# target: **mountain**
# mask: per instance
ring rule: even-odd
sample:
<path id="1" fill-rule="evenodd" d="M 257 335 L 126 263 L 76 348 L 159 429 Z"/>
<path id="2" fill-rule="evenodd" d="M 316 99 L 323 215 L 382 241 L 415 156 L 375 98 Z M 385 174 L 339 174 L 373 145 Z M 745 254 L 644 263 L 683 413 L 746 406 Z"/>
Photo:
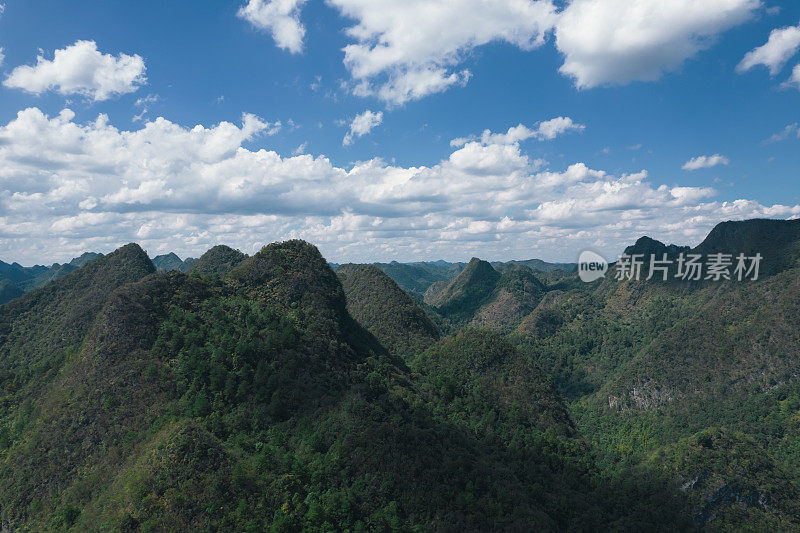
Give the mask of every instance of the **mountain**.
<path id="1" fill-rule="evenodd" d="M 24 294 L 22 290 L 14 283 L 7 279 L 0 279 L 0 305 L 5 303 Z"/>
<path id="2" fill-rule="evenodd" d="M 373 263 L 388 275 L 405 291 L 414 295 L 423 295 L 432 288 L 436 289 L 453 280 L 468 264 L 458 262 L 452 263 L 441 260 L 425 262 L 401 263 L 394 261 L 388 263 Z M 537 259 L 530 260 L 499 262 L 492 262 L 491 265 L 496 269 L 500 270 L 523 266 L 527 267 L 536 272 L 567 272 L 574 271 L 577 265 L 573 263 L 550 263 Z"/>
<path id="3" fill-rule="evenodd" d="M 111 292 L 122 285 L 140 279 L 153 271 L 150 261 L 138 245 L 130 244 L 40 288 L 31 291 L 0 307 L 0 411 L 0 441 L 14 442 L 32 416 L 34 404 L 42 399 L 41 393 L 59 374 L 69 360 L 79 353 L 86 336 Z"/>
<path id="4" fill-rule="evenodd" d="M 508 333 L 514 331 L 519 325 L 537 306 L 545 294 L 550 290 L 527 265 L 519 264 L 502 264 L 497 271 L 490 263 L 474 258 L 458 276 L 450 282 L 438 282 L 432 285 L 425 294 L 424 303 L 432 307 L 437 315 L 441 317 L 443 329 L 448 332 L 466 325 Z M 561 273 L 556 276 L 569 275 L 565 271 L 553 271 Z"/>
<path id="5" fill-rule="evenodd" d="M 104 255 L 100 253 L 90 252 L 85 252 L 80 256 L 72 259 L 69 264 L 77 268 L 79 268 L 90 262 L 103 256 Z"/>
<path id="6" fill-rule="evenodd" d="M 409 357 L 433 344 L 440 336 L 439 330 L 426 314 L 424 310 L 378 267 L 371 265 L 342 265 L 336 271 L 344 290 L 349 314 L 379 340 L 381 344 L 394 354 L 401 357 Z"/>
<path id="7" fill-rule="evenodd" d="M 248 257 L 247 255 L 239 251 L 223 245 L 216 245 L 206 252 L 192 264 L 188 271 L 196 271 L 201 274 L 224 276 Z"/>
<path id="8" fill-rule="evenodd" d="M 540 530 L 604 529 L 616 520 L 616 509 L 597 493 L 590 455 L 560 399 L 541 370 L 495 334 L 470 331 L 429 346 L 410 366 L 387 351 L 348 314 L 344 288 L 317 249 L 301 240 L 271 244 L 235 267 L 226 278 L 156 271 L 141 249 L 132 244 L 0 308 L 5 324 L 1 338 L 4 404 L 0 445 L 0 518 L 6 529 L 247 530 L 269 529 Z M 661 510 L 639 517 L 637 524 L 681 523 L 666 497 L 656 490 Z M 631 516 L 653 500 L 607 489 L 618 499 L 631 500 L 627 513 Z M 385 289 L 387 281 L 373 271 L 364 273 Z"/>
<path id="9" fill-rule="evenodd" d="M 800 265 L 800 220 L 778 220 L 754 219 L 752 220 L 723 222 L 714 227 L 707 237 L 692 252 L 706 255 L 714 253 L 727 253 L 735 256 L 742 253 L 750 257 L 758 253 L 763 256 L 761 271 L 768 276 Z"/>
<path id="10" fill-rule="evenodd" d="M 577 263 L 554 263 L 548 262 L 538 259 L 530 259 L 528 260 L 515 260 L 503 262 L 492 262 L 492 266 L 496 268 L 521 266 L 525 266 L 536 272 L 551 272 L 562 271 L 571 272 L 577 269 Z"/>
<path id="11" fill-rule="evenodd" d="M 159 255 L 152 258 L 152 262 L 157 271 L 186 271 L 187 267 L 184 265 L 184 261 L 174 253 L 170 252 L 169 254 Z"/>
<path id="12" fill-rule="evenodd" d="M 46 271 L 48 267 L 39 265 L 32 267 L 23 267 L 15 262 L 10 264 L 0 261 L 0 279 L 6 279 L 18 285 L 25 281 L 35 277 Z"/>
<path id="13" fill-rule="evenodd" d="M 25 292 L 41 287 L 50 282 L 65 276 L 80 268 L 70 263 L 66 263 L 62 264 L 54 263 L 50 268 L 33 278 L 23 281 L 20 285 Z"/>
<path id="14" fill-rule="evenodd" d="M 713 529 L 740 528 L 792 530 L 800 527 L 795 509 L 800 459 L 800 433 L 796 428 L 800 413 L 800 380 L 796 371 L 800 347 L 800 269 L 795 261 L 799 228 L 795 221 L 757 221 L 719 224 L 692 253 L 763 254 L 767 272 L 756 281 L 709 281 L 692 285 L 636 280 L 618 281 L 609 276 L 602 284 L 574 284 L 567 290 L 550 290 L 531 314 L 522 321 L 513 340 L 519 349 L 541 364 L 569 403 L 578 428 L 595 446 L 602 472 L 619 472 L 632 467 L 667 473 L 676 478 L 676 488 L 688 497 L 689 515 L 698 527 Z M 662 253 L 666 247 L 650 239 L 640 239 L 629 251 Z"/>
<path id="15" fill-rule="evenodd" d="M 667 245 L 661 242 L 646 236 L 643 236 L 637 240 L 634 245 L 626 247 L 623 253 L 631 256 L 639 254 L 644 255 L 646 259 L 653 255 L 660 259 L 666 254 L 670 257 L 675 256 L 681 253 L 688 253 L 691 247 L 685 246 L 678 246 L 673 244 Z"/>
<path id="16" fill-rule="evenodd" d="M 525 317 L 529 315 L 536 307 L 547 290 L 544 284 L 537 278 L 529 267 L 522 265 L 515 265 L 504 269 L 491 295 L 487 300 L 476 312 L 470 323 L 471 326 L 505 332 L 513 331 Z"/>
<path id="17" fill-rule="evenodd" d="M 376 263 L 374 264 L 390 277 L 406 292 L 423 295 L 433 283 L 453 280 L 466 265 L 462 263 L 448 263 L 443 261 L 412 263 L 399 263 L 395 261 L 389 263 Z"/>
<path id="18" fill-rule="evenodd" d="M 796 530 L 800 510 L 800 493 L 791 473 L 776 461 L 750 436 L 721 428 L 709 428 L 657 451 L 649 460 L 649 465 L 674 477 L 684 492 L 689 495 L 693 522 L 696 527 L 735 530 L 747 523 L 753 530 L 774 531 Z"/>
<path id="19" fill-rule="evenodd" d="M 431 392 L 442 397 L 444 402 L 456 410 L 449 416 L 470 421 L 474 425 L 473 430 L 493 431 L 509 421 L 508 415 L 514 409 L 513 417 L 526 420 L 526 425 L 533 427 L 545 427 L 562 436 L 577 437 L 577 431 L 565 405 L 541 369 L 529 358 L 522 355 L 500 334 L 472 329 L 467 330 L 445 338 L 414 358 L 413 367 L 425 375 L 437 375 L 438 383 L 445 382 L 447 387 Z M 464 400 L 470 394 L 500 408 L 495 421 L 497 428 L 486 427 L 487 421 L 482 420 L 486 413 L 479 411 L 462 411 L 465 406 Z"/>
<path id="20" fill-rule="evenodd" d="M 747 221 L 721 224 L 693 251 L 762 253 L 772 264 L 758 280 L 690 283 L 615 279 L 583 284 L 574 271 L 534 272 L 529 266 L 472 260 L 453 279 L 432 282 L 422 304 L 416 291 L 405 292 L 379 266 L 341 265 L 335 273 L 314 246 L 298 240 L 270 244 L 249 258 L 226 246 L 205 253 L 209 273 L 158 272 L 136 244 L 123 247 L 0 307 L 0 527 L 11 530 L 314 530 L 789 531 L 800 529 L 800 265 L 796 264 L 797 226 L 793 221 Z M 687 248 L 641 238 L 628 249 L 637 253 L 686 253 Z"/>
<path id="21" fill-rule="evenodd" d="M 0 261 L 0 280 L 5 279 L 10 281 L 23 293 L 37 288 L 68 274 L 89 262 L 102 256 L 102 254 L 89 252 L 85 252 L 80 256 L 72 259 L 69 263 L 61 264 L 55 263 L 49 267 L 38 265 L 31 267 L 23 267 L 17 263 L 8 264 Z M 9 295 L 18 293 L 18 291 L 7 289 L 5 294 Z M 0 298 L 0 304 L 4 300 Z"/>
<path id="22" fill-rule="evenodd" d="M 474 257 L 458 276 L 437 292 L 426 295 L 425 303 L 434 307 L 441 313 L 457 321 L 467 320 L 485 301 L 492 293 L 501 275 L 487 262 Z"/>

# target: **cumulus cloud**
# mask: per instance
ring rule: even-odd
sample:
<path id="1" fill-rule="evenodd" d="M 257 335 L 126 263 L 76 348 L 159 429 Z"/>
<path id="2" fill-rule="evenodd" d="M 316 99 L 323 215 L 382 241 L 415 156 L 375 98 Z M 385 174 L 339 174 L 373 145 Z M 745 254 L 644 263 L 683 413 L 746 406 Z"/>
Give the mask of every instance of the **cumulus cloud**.
<path id="1" fill-rule="evenodd" d="M 1 67 L 4 62 L 5 58 L 4 49 L 3 47 L 0 47 L 0 65 Z M 2 11 L 0 11 L 0 14 L 2 14 Z"/>
<path id="2" fill-rule="evenodd" d="M 36 64 L 32 66 L 19 66 L 4 80 L 3 86 L 20 89 L 37 95 L 52 90 L 64 95 L 78 94 L 96 101 L 106 100 L 119 95 L 134 92 L 146 82 L 144 60 L 138 55 L 120 54 L 116 56 L 101 53 L 94 41 L 79 41 L 63 49 L 55 50 L 53 60 L 48 60 L 39 54 Z"/>
<path id="3" fill-rule="evenodd" d="M 758 65 L 763 65 L 769 69 L 770 75 L 775 76 L 781 71 L 788 60 L 800 50 L 800 26 L 793 26 L 773 30 L 770 34 L 768 41 L 763 45 L 755 48 L 746 54 L 736 69 L 738 73 L 743 73 Z"/>
<path id="4" fill-rule="evenodd" d="M 760 0 L 573 0 L 560 14 L 555 30 L 557 47 L 564 56 L 564 63 L 560 69 L 563 74 L 572 77 L 578 88 L 589 88 L 601 85 L 621 84 L 633 81 L 654 81 L 665 72 L 677 69 L 688 59 L 709 46 L 718 34 L 749 19 L 760 6 Z"/>
<path id="5" fill-rule="evenodd" d="M 277 130 L 277 126 L 253 115 L 244 115 L 240 124 L 227 123 L 186 128 L 160 117 L 130 131 L 115 128 L 103 114 L 88 123 L 77 123 L 71 110 L 51 117 L 32 107 L 0 127 L 0 257 L 27 262 L 62 261 L 86 249 L 106 252 L 125 242 L 138 241 L 151 253 L 170 251 L 196 256 L 220 241 L 251 253 L 270 241 L 300 237 L 317 244 L 331 261 L 408 260 L 436 257 L 463 259 L 475 255 L 489 258 L 540 257 L 547 259 L 574 259 L 569 253 L 590 245 L 612 256 L 642 234 L 677 243 L 697 243 L 716 222 L 729 219 L 800 216 L 800 206 L 782 205 L 764 206 L 753 200 L 715 201 L 716 190 L 704 187 L 670 186 L 653 182 L 646 171 L 615 175 L 577 162 L 562 168 L 549 169 L 523 152 L 519 143 L 469 141 L 431 166 L 397 166 L 376 158 L 342 168 L 323 155 L 283 156 L 270 149 L 246 149 L 243 144 Z"/>
<path id="6" fill-rule="evenodd" d="M 710 156 L 705 155 L 692 158 L 685 163 L 682 167 L 683 170 L 692 171 L 705 168 L 710 168 L 719 165 L 729 165 L 729 159 L 725 156 L 719 154 L 715 154 Z"/>
<path id="7" fill-rule="evenodd" d="M 488 129 L 483 132 L 480 137 L 480 142 L 484 144 L 511 144 L 524 141 L 533 138 L 540 140 L 551 140 L 570 131 L 584 131 L 585 125 L 574 122 L 570 117 L 557 117 L 552 119 L 538 123 L 532 128 L 519 124 L 518 126 L 512 127 L 505 133 L 493 133 Z M 462 146 L 471 141 L 478 140 L 474 137 L 458 138 L 452 140 L 450 144 L 455 147 Z"/>
<path id="8" fill-rule="evenodd" d="M 351 122 L 349 131 L 345 136 L 343 140 L 343 145 L 348 146 L 353 144 L 354 140 L 363 136 L 371 132 L 376 127 L 382 123 L 383 119 L 383 112 L 379 112 L 375 113 L 370 110 L 366 110 L 362 113 L 357 115 Z"/>
<path id="9" fill-rule="evenodd" d="M 328 0 L 342 15 L 356 21 L 345 33 L 355 41 L 345 47 L 345 65 L 357 83 L 355 89 L 358 94 L 374 95 L 391 104 L 401 104 L 466 83 L 470 75 L 469 70 L 456 68 L 474 48 L 492 42 L 506 42 L 527 51 L 543 45 L 546 32 L 554 25 L 557 11 L 550 0 L 462 0 L 458 2 L 435 0 L 400 2 L 393 0 Z"/>
<path id="10" fill-rule="evenodd" d="M 554 43 L 565 59 L 559 72 L 574 79 L 575 85 L 580 88 L 658 79 L 665 72 L 677 69 L 688 59 L 712 45 L 719 34 L 751 18 L 762 4 L 759 0 L 573 0 L 569 3 L 550 0 L 408 0 L 326 0 L 328 5 L 353 22 L 345 31 L 351 42 L 344 47 L 344 64 L 352 77 L 347 86 L 355 95 L 377 97 L 392 107 L 467 84 L 473 74 L 463 65 L 475 49 L 490 43 L 505 43 L 525 51 L 541 47 L 554 34 Z M 250 0 L 239 11 L 239 16 L 257 27 L 270 32 L 281 47 L 297 53 L 301 50 L 305 30 L 299 19 L 300 11 L 306 0 Z"/>
<path id="11" fill-rule="evenodd" d="M 240 7 L 237 15 L 259 29 L 270 33 L 278 47 L 294 53 L 301 53 L 303 46 L 303 42 L 306 31 L 300 20 L 300 10 L 307 0 L 249 0 L 247 4 Z"/>

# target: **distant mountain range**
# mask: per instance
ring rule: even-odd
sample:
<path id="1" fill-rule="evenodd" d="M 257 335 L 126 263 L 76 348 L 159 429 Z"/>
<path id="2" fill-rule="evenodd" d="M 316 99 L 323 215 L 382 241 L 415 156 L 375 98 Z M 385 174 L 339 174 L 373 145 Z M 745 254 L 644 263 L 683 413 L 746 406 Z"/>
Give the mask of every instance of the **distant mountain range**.
<path id="1" fill-rule="evenodd" d="M 10 264 L 0 261 L 0 305 L 29 291 L 40 287 L 49 282 L 64 276 L 103 255 L 98 253 L 87 252 L 73 259 L 68 263 L 62 264 L 55 263 L 49 267 L 38 265 L 31 267 L 23 267 L 15 262 Z"/>
<path id="2" fill-rule="evenodd" d="M 92 260 L 102 256 L 100 253 L 86 252 L 64 264 L 55 263 L 49 267 L 40 265 L 29 267 L 23 267 L 17 263 L 7 264 L 0 260 L 0 304 L 4 303 L 44 284 L 64 276 Z M 385 272 L 407 292 L 419 295 L 424 294 L 433 283 L 452 280 L 467 265 L 463 263 L 451 263 L 440 260 L 431 262 L 398 263 L 397 262 L 373 264 Z M 170 271 L 189 272 L 196 270 L 208 274 L 215 268 L 216 262 L 236 261 L 239 257 L 245 258 L 248 256 L 226 246 L 221 245 L 208 251 L 212 254 L 197 266 L 195 262 L 199 260 L 190 257 L 183 260 L 173 252 L 152 257 L 151 260 L 157 271 Z M 492 264 L 499 268 L 514 265 L 526 265 L 538 272 L 571 271 L 576 268 L 576 264 L 562 263 L 550 263 L 537 259 L 522 261 L 496 262 Z M 214 256 L 228 253 L 230 257 L 224 258 Z M 331 268 L 337 268 L 339 264 L 331 263 Z"/>

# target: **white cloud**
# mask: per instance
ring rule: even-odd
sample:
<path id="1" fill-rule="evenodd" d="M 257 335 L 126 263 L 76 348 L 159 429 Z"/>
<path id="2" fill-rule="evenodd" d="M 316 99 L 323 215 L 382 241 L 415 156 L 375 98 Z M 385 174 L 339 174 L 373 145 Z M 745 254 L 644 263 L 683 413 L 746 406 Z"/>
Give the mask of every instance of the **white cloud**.
<path id="1" fill-rule="evenodd" d="M 792 84 L 800 90 L 800 63 L 793 68 L 792 74 L 790 78 L 786 83 L 791 86 Z"/>
<path id="2" fill-rule="evenodd" d="M 586 128 L 584 125 L 575 123 L 570 117 L 557 117 L 556 118 L 540 123 L 538 129 L 536 136 L 541 139 L 551 140 L 564 133 L 570 131 L 582 131 Z"/>
<path id="3" fill-rule="evenodd" d="M 293 53 L 301 53 L 303 46 L 303 42 L 306 31 L 300 20 L 300 10 L 307 0 L 249 0 L 247 4 L 239 8 L 237 15 L 259 29 L 269 32 L 272 36 L 277 46 Z"/>
<path id="4" fill-rule="evenodd" d="M 800 127 L 797 123 L 793 123 L 788 125 L 780 132 L 774 134 L 769 138 L 764 141 L 763 144 L 769 144 L 782 141 L 793 135 L 800 139 Z"/>
<path id="5" fill-rule="evenodd" d="M 125 242 L 138 241 L 147 249 L 196 256 L 220 241 L 251 253 L 267 242 L 300 237 L 319 245 L 329 260 L 410 260 L 437 257 L 463 259 L 474 255 L 492 259 L 532 257 L 574 259 L 570 254 L 590 245 L 611 256 L 643 234 L 678 243 L 696 244 L 717 221 L 732 219 L 800 216 L 800 206 L 782 205 L 764 206 L 753 200 L 714 201 L 715 190 L 704 187 L 669 186 L 652 182 L 646 171 L 615 175 L 578 162 L 561 169 L 540 168 L 544 163 L 525 154 L 518 143 L 468 142 L 432 166 L 395 166 L 376 158 L 342 168 L 324 156 L 308 154 L 286 157 L 266 148 L 251 150 L 241 145 L 278 129 L 276 125 L 246 114 L 239 125 L 229 123 L 185 128 L 160 117 L 130 131 L 116 129 L 103 114 L 89 123 L 77 123 L 69 109 L 51 117 L 32 107 L 0 127 L 0 257 L 28 262 L 62 261 L 84 250 L 108 251 Z"/>
<path id="6" fill-rule="evenodd" d="M 0 47 L 0 65 L 1 67 L 4 62 L 5 58 L 4 49 L 3 47 Z M 0 13 L 2 13 L 1 10 Z"/>
<path id="7" fill-rule="evenodd" d="M 555 8 L 550 0 L 463 0 L 456 2 L 449 0 L 327 0 L 344 16 L 354 20 L 355 24 L 347 29 L 347 35 L 356 42 L 345 46 L 345 65 L 356 82 L 356 94 L 377 96 L 390 104 L 401 104 L 443 91 L 452 86 L 467 83 L 469 70 L 456 68 L 474 48 L 492 42 L 506 42 L 525 50 L 530 50 L 543 44 L 545 34 L 555 22 Z"/>
<path id="8" fill-rule="evenodd" d="M 138 98 L 134 104 L 141 109 L 140 113 L 134 116 L 132 120 L 135 122 L 142 121 L 149 111 L 151 105 L 160 101 L 160 97 L 156 94 L 150 94 L 146 96 Z"/>
<path id="9" fill-rule="evenodd" d="M 589 88 L 601 85 L 622 84 L 633 81 L 650 81 L 658 79 L 664 72 L 677 69 L 688 59 L 711 45 L 718 34 L 749 19 L 760 5 L 758 0 L 574 0 L 560 14 L 556 27 L 556 46 L 564 56 L 564 63 L 560 69 L 563 74 L 572 77 L 579 88 Z"/>
<path id="10" fill-rule="evenodd" d="M 778 75 L 788 60 L 800 50 L 800 25 L 772 30 L 767 43 L 748 52 L 736 68 L 737 72 L 743 73 L 758 65 L 766 66 L 772 76 Z"/>
<path id="11" fill-rule="evenodd" d="M 715 154 L 710 156 L 705 155 L 692 158 L 685 163 L 682 167 L 683 170 L 692 171 L 705 168 L 710 168 L 719 165 L 729 165 L 729 159 L 725 156 L 719 154 Z"/>
<path id="12" fill-rule="evenodd" d="M 94 41 L 79 41 L 63 49 L 55 50 L 53 60 L 48 60 L 39 55 L 35 66 L 20 66 L 14 69 L 3 83 L 6 87 L 19 89 L 36 94 L 52 90 L 64 95 L 80 94 L 96 101 L 106 100 L 112 97 L 137 91 L 138 87 L 146 82 L 144 60 L 138 55 L 120 54 L 116 56 L 100 53 Z"/>
<path id="13" fill-rule="evenodd" d="M 570 117 L 558 117 L 536 124 L 533 129 L 521 124 L 511 128 L 505 133 L 493 133 L 487 129 L 481 134 L 480 142 L 484 144 L 511 144 L 524 141 L 533 138 L 540 140 L 551 140 L 570 131 L 584 131 L 585 125 L 574 122 Z M 478 140 L 474 137 L 460 138 L 453 139 L 450 143 L 451 146 L 456 147 L 462 146 L 471 141 Z"/>
<path id="14" fill-rule="evenodd" d="M 463 66 L 475 49 L 490 43 L 501 42 L 528 52 L 542 46 L 551 32 L 555 34 L 555 45 L 565 58 L 559 72 L 573 78 L 578 88 L 658 79 L 664 72 L 679 68 L 686 60 L 712 45 L 719 34 L 751 18 L 762 4 L 758 0 L 573 0 L 559 11 L 554 0 L 325 0 L 353 23 L 345 31 L 351 42 L 344 47 L 344 63 L 352 79 L 344 85 L 356 95 L 377 97 L 391 107 L 467 84 L 473 74 Z M 272 34 L 279 46 L 294 52 L 301 52 L 305 30 L 299 19 L 300 10 L 307 0 L 251 0 L 239 10 L 239 16 Z"/>
<path id="15" fill-rule="evenodd" d="M 347 146 L 352 145 L 355 139 L 359 138 L 371 132 L 373 128 L 374 128 L 381 124 L 383 120 L 383 112 L 379 112 L 375 113 L 370 110 L 366 110 L 362 113 L 357 115 L 351 122 L 349 131 L 345 136 L 343 140 L 343 145 Z"/>

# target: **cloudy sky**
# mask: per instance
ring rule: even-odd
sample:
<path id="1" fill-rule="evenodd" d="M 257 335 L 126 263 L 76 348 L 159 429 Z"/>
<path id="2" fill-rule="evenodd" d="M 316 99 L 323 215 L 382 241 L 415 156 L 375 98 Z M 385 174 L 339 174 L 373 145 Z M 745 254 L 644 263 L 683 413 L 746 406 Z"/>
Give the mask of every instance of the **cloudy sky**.
<path id="1" fill-rule="evenodd" d="M 194 2 L 6 0 L 0 11 L 0 259 L 28 264 L 64 261 L 86 250 L 106 252 L 133 240 L 155 255 L 173 250 L 181 256 L 197 256 L 217 242 L 252 253 L 271 241 L 300 237 L 318 245 L 330 261 L 512 259 L 574 260 L 588 246 L 611 257 L 642 234 L 678 244 L 696 244 L 718 221 L 757 217 L 800 217 L 800 2 L 743 0 L 198 0 Z"/>

